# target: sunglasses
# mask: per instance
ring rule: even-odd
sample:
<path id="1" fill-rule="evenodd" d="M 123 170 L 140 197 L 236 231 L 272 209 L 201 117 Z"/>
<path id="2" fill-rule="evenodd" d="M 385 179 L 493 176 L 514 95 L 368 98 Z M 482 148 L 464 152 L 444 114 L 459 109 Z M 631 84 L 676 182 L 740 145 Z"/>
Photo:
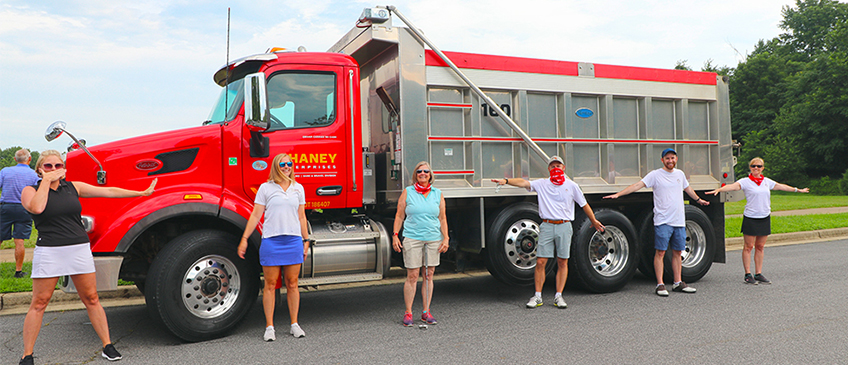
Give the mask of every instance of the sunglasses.
<path id="1" fill-rule="evenodd" d="M 417 175 L 418 174 L 425 173 L 430 173 L 430 170 L 424 169 L 418 169 L 420 170 L 416 170 Z"/>
<path id="2" fill-rule="evenodd" d="M 280 162 L 279 165 L 281 168 L 284 167 L 291 167 L 293 166 L 293 162 Z"/>
<path id="3" fill-rule="evenodd" d="M 763 168 L 763 165 L 750 165 L 751 168 Z"/>
<path id="4" fill-rule="evenodd" d="M 49 163 L 45 163 L 41 166 L 45 169 L 49 169 L 51 170 L 55 168 L 56 169 L 60 169 L 64 167 L 65 165 L 62 163 L 51 164 Z"/>

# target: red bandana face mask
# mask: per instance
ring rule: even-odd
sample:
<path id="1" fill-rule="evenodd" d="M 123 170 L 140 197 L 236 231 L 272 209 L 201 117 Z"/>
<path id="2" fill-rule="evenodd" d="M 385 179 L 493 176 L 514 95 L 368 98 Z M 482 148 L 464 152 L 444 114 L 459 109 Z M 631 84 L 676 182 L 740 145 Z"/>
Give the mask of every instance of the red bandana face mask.
<path id="1" fill-rule="evenodd" d="M 427 193 L 431 190 L 431 186 L 429 184 L 425 187 L 420 185 L 416 182 L 414 185 L 415 190 L 422 195 Z"/>
<path id="2" fill-rule="evenodd" d="M 757 178 L 756 178 L 751 174 L 750 173 L 748 177 L 759 186 L 763 181 L 765 176 L 761 175 Z"/>
<path id="3" fill-rule="evenodd" d="M 561 185 L 564 183 L 565 179 L 564 173 L 562 169 L 558 168 L 557 168 L 550 170 L 550 181 L 555 185 Z"/>

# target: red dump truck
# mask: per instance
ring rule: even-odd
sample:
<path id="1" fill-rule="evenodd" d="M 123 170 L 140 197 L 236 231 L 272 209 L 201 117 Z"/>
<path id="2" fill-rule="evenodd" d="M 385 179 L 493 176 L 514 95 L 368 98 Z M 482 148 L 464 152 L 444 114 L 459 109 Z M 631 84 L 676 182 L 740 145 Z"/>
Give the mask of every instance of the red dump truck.
<path id="1" fill-rule="evenodd" d="M 257 256 L 260 232 L 252 234 L 247 260 L 238 259 L 236 249 L 259 185 L 267 180 L 272 157 L 283 152 L 291 154 L 297 179 L 305 188 L 310 237 L 316 240 L 302 266 L 301 286 L 382 279 L 392 264 L 390 232 L 398 199 L 418 161 L 429 160 L 446 201 L 451 243 L 449 254 L 470 259 L 480 256 L 493 276 L 508 284 L 532 284 L 539 220 L 535 194 L 514 187 L 497 188 L 491 178 L 518 177 L 532 180 L 547 177 L 546 162 L 548 155 L 564 156 L 566 174 L 580 185 L 607 232 L 597 234 L 583 216 L 575 218 L 569 280 L 591 292 L 611 292 L 623 287 L 638 269 L 652 277 L 651 215 L 652 199 L 648 189 L 611 202 L 601 197 L 623 189 L 660 165 L 659 151 L 670 146 L 678 150 L 681 167 L 696 192 L 708 191 L 734 181 L 727 79 L 713 73 L 656 69 L 440 51 L 394 7 L 366 8 L 355 27 L 326 52 L 271 51 L 234 60 L 213 74 L 214 82 L 223 89 L 203 125 L 106 143 L 67 154 L 68 179 L 141 190 L 158 177 L 155 195 L 121 200 L 83 199 L 83 214 L 97 265 L 99 290 L 114 290 L 118 278 L 135 282 L 145 294 L 150 314 L 178 337 L 191 341 L 218 337 L 236 326 L 256 301 L 261 271 Z M 725 262 L 723 196 L 709 198 L 710 206 L 686 205 L 688 243 L 683 255 L 683 278 L 690 283 L 704 276 L 713 262 Z M 54 137 L 65 128 L 59 123 L 48 130 Z M 72 292 L 72 283 L 65 279 L 63 287 Z M 407 26 L 393 25 L 399 17 Z"/>

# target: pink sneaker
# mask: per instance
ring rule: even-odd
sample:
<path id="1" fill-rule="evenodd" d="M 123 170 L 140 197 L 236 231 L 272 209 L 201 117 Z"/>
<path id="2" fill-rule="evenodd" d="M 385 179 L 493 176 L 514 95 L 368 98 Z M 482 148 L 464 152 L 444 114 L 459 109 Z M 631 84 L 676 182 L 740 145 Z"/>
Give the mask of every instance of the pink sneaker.
<path id="1" fill-rule="evenodd" d="M 428 324 L 433 325 L 437 323 L 436 319 L 428 312 L 423 312 L 421 316 L 421 320 L 424 322 Z"/>
<path id="2" fill-rule="evenodd" d="M 412 313 L 405 313 L 403 320 L 403 325 L 408 327 L 413 326 L 414 323 L 413 322 Z"/>

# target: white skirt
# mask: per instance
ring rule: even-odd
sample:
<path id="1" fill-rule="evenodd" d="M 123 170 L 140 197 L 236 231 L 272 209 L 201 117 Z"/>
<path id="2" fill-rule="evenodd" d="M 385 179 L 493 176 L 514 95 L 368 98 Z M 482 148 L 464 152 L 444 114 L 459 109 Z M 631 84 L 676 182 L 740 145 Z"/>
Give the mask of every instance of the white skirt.
<path id="1" fill-rule="evenodd" d="M 95 272 L 95 267 L 90 247 L 90 242 L 66 246 L 36 246 L 33 252 L 32 271 L 31 278 L 51 278 L 69 275 L 86 274 Z"/>

